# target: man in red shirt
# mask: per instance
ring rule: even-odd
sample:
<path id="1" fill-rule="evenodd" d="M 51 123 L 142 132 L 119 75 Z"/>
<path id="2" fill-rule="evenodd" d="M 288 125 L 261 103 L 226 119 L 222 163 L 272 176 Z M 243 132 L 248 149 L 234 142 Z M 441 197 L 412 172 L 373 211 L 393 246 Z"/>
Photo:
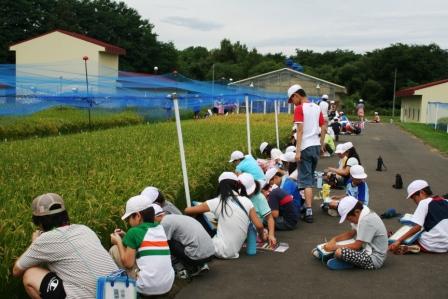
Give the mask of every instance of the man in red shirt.
<path id="1" fill-rule="evenodd" d="M 307 97 L 306 93 L 300 85 L 294 84 L 288 90 L 288 103 L 294 103 L 295 107 L 294 116 L 294 123 L 297 129 L 296 158 L 298 162 L 299 175 L 298 180 L 299 189 L 304 189 L 305 195 L 305 212 L 304 219 L 308 224 L 313 222 L 312 204 L 314 180 L 314 174 L 320 154 L 320 151 L 325 152 L 324 140 L 327 129 L 322 112 L 319 106 L 309 101 Z M 319 126 L 322 130 L 319 138 Z"/>

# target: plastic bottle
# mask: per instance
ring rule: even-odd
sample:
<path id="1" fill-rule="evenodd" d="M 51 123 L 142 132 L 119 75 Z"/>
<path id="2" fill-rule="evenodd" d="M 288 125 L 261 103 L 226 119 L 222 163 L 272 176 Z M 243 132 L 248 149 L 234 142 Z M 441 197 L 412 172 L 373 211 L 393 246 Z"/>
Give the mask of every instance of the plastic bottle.
<path id="1" fill-rule="evenodd" d="M 322 172 L 318 172 L 317 175 L 317 188 L 321 189 L 322 188 L 323 180 L 323 174 Z"/>
<path id="2" fill-rule="evenodd" d="M 257 233 L 256 229 L 252 223 L 250 223 L 248 228 L 247 239 L 247 244 L 246 251 L 247 255 L 251 256 L 256 255 L 256 249 L 257 251 L 256 245 Z"/>

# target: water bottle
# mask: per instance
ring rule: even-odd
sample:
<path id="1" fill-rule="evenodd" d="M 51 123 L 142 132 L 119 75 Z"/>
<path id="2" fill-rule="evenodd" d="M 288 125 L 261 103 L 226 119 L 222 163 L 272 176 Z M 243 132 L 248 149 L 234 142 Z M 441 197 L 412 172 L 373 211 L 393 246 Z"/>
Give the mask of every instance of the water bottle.
<path id="1" fill-rule="evenodd" d="M 256 229 L 252 223 L 250 223 L 248 228 L 247 239 L 247 244 L 246 251 L 247 255 L 251 256 L 256 255 L 256 245 L 257 233 Z"/>
<path id="2" fill-rule="evenodd" d="M 323 174 L 322 172 L 318 172 L 317 175 L 317 184 L 316 184 L 318 189 L 321 189 L 322 188 L 323 180 Z"/>

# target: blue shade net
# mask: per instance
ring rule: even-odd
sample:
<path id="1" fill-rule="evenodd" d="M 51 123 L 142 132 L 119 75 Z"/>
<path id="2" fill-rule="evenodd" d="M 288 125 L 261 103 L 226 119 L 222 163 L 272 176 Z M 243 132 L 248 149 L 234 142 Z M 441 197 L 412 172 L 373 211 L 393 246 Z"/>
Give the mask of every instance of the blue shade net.
<path id="1" fill-rule="evenodd" d="M 245 95 L 252 103 L 252 112 L 274 112 L 274 101 L 280 101 L 280 112 L 287 111 L 286 93 L 276 93 L 256 88 L 231 85 L 214 82 L 193 80 L 175 72 L 161 75 L 155 75 L 120 71 L 100 65 L 87 64 L 87 81 L 84 62 L 68 62 L 49 64 L 20 65 L 8 64 L 0 65 L 0 115 L 25 115 L 56 106 L 67 106 L 86 109 L 91 108 L 113 109 L 117 110 L 131 108 L 138 110 L 156 109 L 171 110 L 173 106 L 172 97 L 174 92 L 179 101 L 180 109 L 198 111 L 204 108 L 211 109 L 223 106 L 226 111 L 234 110 L 238 106 L 245 106 Z M 315 102 L 318 98 L 311 98 Z"/>

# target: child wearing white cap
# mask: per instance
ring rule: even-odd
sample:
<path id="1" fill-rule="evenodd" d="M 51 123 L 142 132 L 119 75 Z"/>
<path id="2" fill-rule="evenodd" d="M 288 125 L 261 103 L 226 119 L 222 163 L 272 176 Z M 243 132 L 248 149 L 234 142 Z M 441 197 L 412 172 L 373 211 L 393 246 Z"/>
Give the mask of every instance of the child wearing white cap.
<path id="1" fill-rule="evenodd" d="M 149 186 L 144 189 L 141 193 L 142 196 L 148 197 L 152 205 L 152 203 L 158 204 L 161 208 L 162 206 L 163 211 L 168 214 L 173 214 L 182 215 L 181 211 L 171 202 L 165 199 L 164 195 L 163 194 L 158 188 L 151 186 Z"/>
<path id="2" fill-rule="evenodd" d="M 326 243 L 324 247 L 325 251 L 335 251 L 335 257 L 327 261 L 327 266 L 333 270 L 341 270 L 356 267 L 371 270 L 381 268 L 387 256 L 388 242 L 387 231 L 384 224 L 379 216 L 355 198 L 351 196 L 347 196 L 340 200 L 338 207 L 338 212 L 341 217 L 339 223 L 343 223 L 346 219 L 351 223 L 352 229 L 336 236 Z M 336 242 L 353 239 L 352 243 L 341 245 Z"/>
<path id="3" fill-rule="evenodd" d="M 335 174 L 338 181 L 338 186 L 345 186 L 350 178 L 350 167 L 356 165 L 361 165 L 360 159 L 358 154 L 352 142 L 346 142 L 337 146 L 335 152 L 340 158 L 338 168 L 329 167 L 326 171 L 326 177 L 330 177 L 332 173 Z"/>
<path id="4" fill-rule="evenodd" d="M 406 253 L 409 248 L 404 245 L 400 245 L 402 241 L 418 232 L 423 228 L 424 230 L 417 242 L 417 244 L 423 252 L 444 253 L 448 251 L 448 200 L 438 196 L 434 196 L 429 184 L 423 180 L 414 180 L 407 188 L 407 199 L 411 199 L 418 205 L 411 220 L 415 224 L 413 228 L 389 246 L 390 250 L 400 254 Z"/>
<path id="5" fill-rule="evenodd" d="M 256 160 L 254 159 L 252 155 L 245 155 L 240 151 L 236 151 L 232 152 L 231 157 L 229 161 L 229 163 L 233 163 L 236 167 L 235 172 L 238 173 L 249 173 L 257 180 L 264 180 L 264 175 L 263 171 L 260 167 Z"/>
<path id="6" fill-rule="evenodd" d="M 246 197 L 238 195 L 238 178 L 235 173 L 229 172 L 223 172 L 219 178 L 219 192 L 218 196 L 199 205 L 185 209 L 185 214 L 193 216 L 202 214 L 206 212 L 212 212 L 218 220 L 218 224 L 216 233 L 212 238 L 215 249 L 215 256 L 226 259 L 233 259 L 239 257 L 239 252 L 246 238 L 250 221 L 254 224 L 258 231 L 260 238 L 266 240 L 264 233 L 264 228 L 256 213 L 255 209 L 251 200 Z"/>
<path id="7" fill-rule="evenodd" d="M 333 210 L 328 210 L 329 214 L 333 216 L 337 216 L 336 210 L 339 203 L 339 200 L 346 196 L 351 196 L 355 198 L 361 202 L 367 207 L 369 203 L 369 191 L 368 186 L 366 181 L 367 175 L 364 170 L 364 168 L 360 165 L 355 165 L 350 168 L 350 178 L 347 183 L 346 188 L 346 195 L 340 196 L 332 196 L 331 199 L 332 201 L 328 203 L 328 207 Z M 325 202 L 323 208 L 325 211 Z"/>
<path id="8" fill-rule="evenodd" d="M 275 246 L 277 242 L 275 236 L 275 223 L 267 200 L 261 192 L 261 187 L 259 182 L 254 180 L 253 176 L 247 173 L 244 173 L 240 175 L 239 174 L 238 179 L 241 185 L 240 195 L 248 197 L 252 202 L 256 211 L 257 215 L 262 222 L 267 225 L 268 231 L 268 239 L 271 246 Z"/>
<path id="9" fill-rule="evenodd" d="M 127 202 L 125 213 L 121 219 L 127 221 L 131 227 L 125 235 L 120 229 L 111 234 L 111 244 L 116 245 L 115 250 L 111 248 L 110 253 L 118 265 L 127 269 L 131 269 L 137 266 L 139 270 L 137 278 L 137 291 L 142 294 L 147 295 L 159 295 L 169 292 L 173 284 L 175 276 L 170 257 L 170 250 L 164 228 L 158 223 L 154 221 L 155 213 L 154 207 L 148 197 L 142 195 L 138 195 L 130 198 Z"/>

